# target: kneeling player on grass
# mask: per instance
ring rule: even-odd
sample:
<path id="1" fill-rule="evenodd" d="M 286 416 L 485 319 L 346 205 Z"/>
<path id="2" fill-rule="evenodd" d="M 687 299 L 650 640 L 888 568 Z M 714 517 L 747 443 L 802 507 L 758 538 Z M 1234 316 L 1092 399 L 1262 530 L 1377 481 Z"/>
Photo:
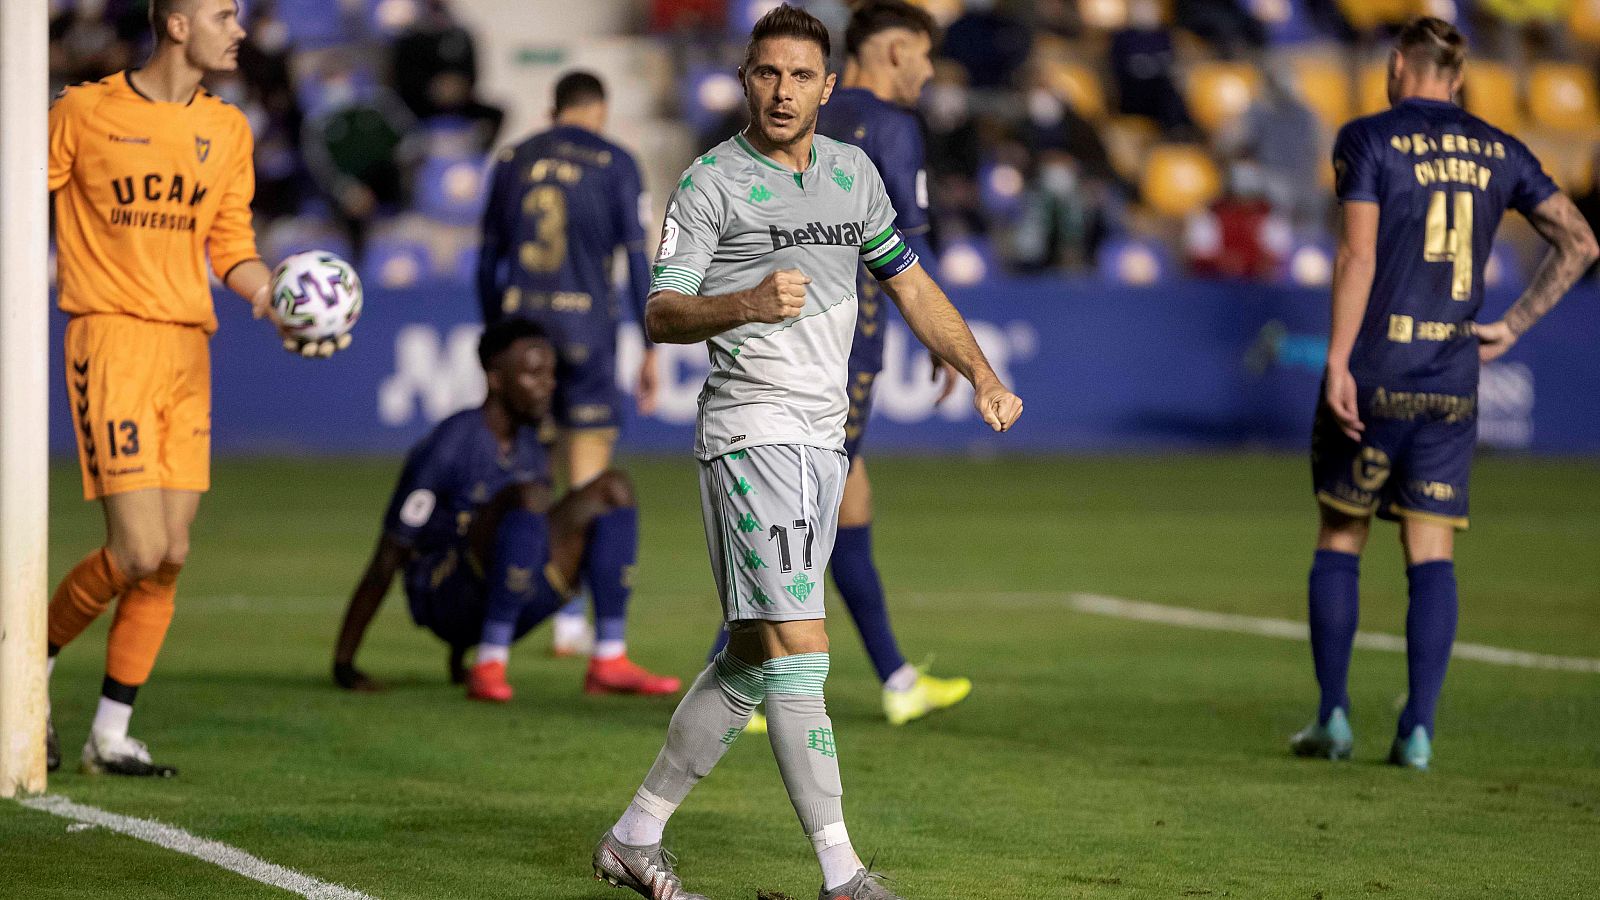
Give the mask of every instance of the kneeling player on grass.
<path id="1" fill-rule="evenodd" d="M 1437 18 L 1422 18 L 1405 27 L 1390 58 L 1389 91 L 1393 109 L 1346 124 L 1335 143 L 1334 160 L 1343 224 L 1332 293 L 1332 326 L 1325 382 L 1312 440 L 1312 470 L 1322 520 L 1309 581 L 1309 612 L 1314 664 L 1322 695 L 1317 720 L 1291 739 L 1295 754 L 1339 759 L 1352 754 L 1347 675 L 1358 615 L 1358 568 L 1373 513 L 1399 521 L 1410 589 L 1406 634 L 1410 689 L 1389 762 L 1424 770 L 1430 763 L 1435 707 L 1442 688 L 1457 621 L 1457 589 L 1453 561 L 1454 530 L 1467 527 L 1469 470 L 1475 441 L 1478 367 L 1501 356 L 1554 305 L 1597 256 L 1596 240 L 1571 200 L 1561 193 L 1523 143 L 1464 111 L 1453 102 L 1462 80 L 1466 42 L 1454 27 Z M 1524 293 L 1499 322 L 1474 322 L 1482 304 L 1484 270 L 1498 222 L 1507 208 L 1519 210 L 1553 247 Z"/>
<path id="2" fill-rule="evenodd" d="M 386 513 L 382 538 L 347 608 L 336 649 L 333 673 L 337 685 L 352 690 L 377 690 L 379 685 L 353 666 L 356 651 L 393 578 L 403 568 L 412 619 L 448 643 L 451 680 L 467 682 L 468 698 L 506 703 L 513 695 L 505 676 L 510 646 L 563 605 L 580 577 L 592 588 L 597 618 L 620 627 L 626 613 L 637 550 L 637 513 L 631 483 L 624 473 L 611 469 L 551 505 L 547 455 L 535 427 L 547 414 L 556 384 L 554 347 L 538 324 L 516 318 L 488 328 L 479 342 L 479 356 L 488 382 L 486 403 L 443 420 L 410 454 Z M 599 643 L 583 683 L 587 692 L 662 694 L 677 691 L 680 679 L 651 673 L 628 661 L 622 640 Z M 465 652 L 477 646 L 471 672 L 463 671 Z"/>

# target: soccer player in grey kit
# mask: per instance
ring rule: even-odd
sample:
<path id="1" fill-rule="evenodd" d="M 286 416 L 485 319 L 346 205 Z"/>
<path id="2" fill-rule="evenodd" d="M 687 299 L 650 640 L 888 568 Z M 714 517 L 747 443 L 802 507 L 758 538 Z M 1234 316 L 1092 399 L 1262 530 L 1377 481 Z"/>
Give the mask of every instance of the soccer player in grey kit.
<path id="1" fill-rule="evenodd" d="M 731 640 L 693 684 L 672 718 L 665 745 L 632 802 L 594 850 L 595 875 L 656 900 L 695 900 L 703 895 L 687 893 L 660 846 L 666 822 L 698 780 L 712 769 L 763 699 L 766 704 L 771 742 L 786 789 L 823 868 L 822 900 L 898 900 L 864 869 L 845 829 L 836 742 L 823 697 L 829 667 L 821 572 L 831 554 L 845 475 L 846 370 L 857 306 L 855 272 L 862 261 L 882 283 L 919 339 L 972 383 L 977 410 L 994 431 L 1006 431 L 1020 416 L 1023 403 L 997 379 L 963 320 L 894 228 L 895 212 L 878 173 L 861 149 L 814 134 L 817 114 L 836 82 L 827 69 L 827 28 L 806 12 L 782 5 L 756 23 L 740 73 L 752 121 L 745 131 L 701 156 L 683 175 L 669 203 L 646 312 L 646 328 L 655 342 L 708 343 L 712 369 L 699 399 L 696 445 L 708 549 Z"/>

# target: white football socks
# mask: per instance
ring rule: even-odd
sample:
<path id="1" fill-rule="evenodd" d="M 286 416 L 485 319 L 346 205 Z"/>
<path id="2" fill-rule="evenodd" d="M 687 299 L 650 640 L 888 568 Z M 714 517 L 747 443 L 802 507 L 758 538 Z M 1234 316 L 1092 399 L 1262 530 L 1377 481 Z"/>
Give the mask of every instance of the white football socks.
<path id="1" fill-rule="evenodd" d="M 596 643 L 592 656 L 593 659 L 603 661 L 623 656 L 626 652 L 626 644 L 624 640 L 601 640 Z"/>
<path id="2" fill-rule="evenodd" d="M 915 687 L 919 673 L 916 668 L 909 663 L 905 663 L 901 667 L 891 674 L 884 684 L 886 690 L 894 692 L 905 692 Z"/>
<path id="3" fill-rule="evenodd" d="M 130 704 L 120 702 L 101 696 L 91 728 L 94 736 L 102 742 L 117 742 L 126 737 L 133 708 Z"/>
<path id="4" fill-rule="evenodd" d="M 844 822 L 829 824 L 821 831 L 810 835 L 823 875 L 823 887 L 829 890 L 838 888 L 853 878 L 864 866 L 852 847 Z"/>
<path id="5" fill-rule="evenodd" d="M 613 828 L 613 834 L 622 843 L 637 847 L 652 846 L 662 840 L 666 823 L 678 806 L 641 787 Z"/>
<path id="6" fill-rule="evenodd" d="M 480 665 L 491 662 L 509 663 L 509 646 L 481 643 L 476 646 L 474 665 Z"/>

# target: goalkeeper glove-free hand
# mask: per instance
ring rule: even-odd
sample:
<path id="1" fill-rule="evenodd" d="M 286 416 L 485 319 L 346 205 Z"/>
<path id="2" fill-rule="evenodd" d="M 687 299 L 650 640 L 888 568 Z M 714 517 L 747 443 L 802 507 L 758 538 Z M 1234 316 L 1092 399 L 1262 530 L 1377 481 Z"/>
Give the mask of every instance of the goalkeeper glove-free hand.
<path id="1" fill-rule="evenodd" d="M 326 358 L 349 347 L 353 337 L 347 333 L 337 337 L 323 340 L 306 340 L 293 337 L 285 337 L 283 342 L 284 350 L 306 358 Z"/>

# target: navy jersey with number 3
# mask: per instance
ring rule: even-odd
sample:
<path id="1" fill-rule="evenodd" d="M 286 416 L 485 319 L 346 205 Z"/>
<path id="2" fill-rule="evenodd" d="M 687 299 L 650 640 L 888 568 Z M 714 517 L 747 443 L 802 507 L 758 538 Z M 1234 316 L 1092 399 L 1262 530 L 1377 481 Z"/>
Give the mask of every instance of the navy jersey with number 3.
<path id="1" fill-rule="evenodd" d="M 1376 269 L 1366 313 L 1350 361 L 1350 370 L 1362 389 L 1425 391 L 1462 395 L 1474 394 L 1478 375 L 1477 345 L 1470 328 L 1482 304 L 1484 271 L 1498 224 L 1507 208 L 1526 214 L 1558 190 L 1523 143 L 1449 102 L 1408 97 L 1385 112 L 1351 121 L 1338 134 L 1333 155 L 1339 200 L 1376 202 L 1379 208 Z"/>

